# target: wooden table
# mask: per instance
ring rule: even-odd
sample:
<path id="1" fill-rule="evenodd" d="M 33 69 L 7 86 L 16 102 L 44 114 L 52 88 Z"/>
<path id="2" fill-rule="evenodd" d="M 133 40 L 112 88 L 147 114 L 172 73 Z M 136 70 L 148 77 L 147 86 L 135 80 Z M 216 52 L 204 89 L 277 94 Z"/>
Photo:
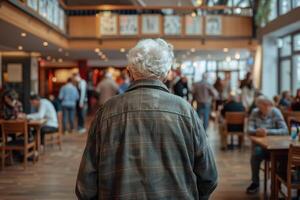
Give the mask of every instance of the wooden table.
<path id="1" fill-rule="evenodd" d="M 250 140 L 255 144 L 261 147 L 265 150 L 270 153 L 271 165 L 271 196 L 270 200 L 275 198 L 275 180 L 276 176 L 277 162 L 280 157 L 285 156 L 287 157 L 290 144 L 300 144 L 300 142 L 296 141 L 291 141 L 290 136 L 268 136 L 264 137 L 250 136 Z"/>
<path id="2" fill-rule="evenodd" d="M 40 151 L 41 141 L 41 130 L 42 126 L 48 121 L 46 119 L 42 119 L 40 120 L 29 120 L 27 124 L 28 126 L 28 128 L 34 128 L 36 131 L 35 142 L 36 140 L 36 148 L 38 152 Z M 0 125 L 6 120 L 1 119 L 0 120 Z M 9 121 L 13 121 L 15 120 L 11 120 Z"/>

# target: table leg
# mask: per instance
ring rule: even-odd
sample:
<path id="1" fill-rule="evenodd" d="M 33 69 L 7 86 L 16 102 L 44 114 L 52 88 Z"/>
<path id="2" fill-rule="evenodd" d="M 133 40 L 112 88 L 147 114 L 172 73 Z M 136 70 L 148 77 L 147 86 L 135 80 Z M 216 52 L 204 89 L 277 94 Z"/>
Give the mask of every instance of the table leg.
<path id="1" fill-rule="evenodd" d="M 271 156 L 270 154 L 271 158 L 271 198 L 269 199 L 275 199 L 275 186 L 276 170 L 277 168 L 276 163 L 277 165 L 276 160 L 276 154 L 275 152 L 271 152 Z"/>
<path id="2" fill-rule="evenodd" d="M 40 153 L 41 138 L 41 135 L 40 128 L 37 128 L 36 131 L 36 148 L 38 153 Z"/>

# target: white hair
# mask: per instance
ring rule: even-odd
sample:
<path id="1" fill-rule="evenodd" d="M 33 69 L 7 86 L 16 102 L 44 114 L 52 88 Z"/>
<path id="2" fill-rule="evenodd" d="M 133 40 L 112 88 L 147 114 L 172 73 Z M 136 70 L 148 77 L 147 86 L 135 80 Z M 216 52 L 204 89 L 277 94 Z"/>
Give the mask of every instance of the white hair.
<path id="1" fill-rule="evenodd" d="M 255 103 L 256 105 L 260 104 L 264 104 L 268 105 L 273 106 L 273 102 L 267 97 L 263 95 L 260 95 L 260 96 L 256 98 Z"/>
<path id="2" fill-rule="evenodd" d="M 173 46 L 162 39 L 158 38 L 159 39 L 146 39 L 139 41 L 135 47 L 130 50 L 127 56 L 129 64 L 128 68 L 133 74 L 135 76 L 139 78 L 154 78 L 163 79 L 167 77 L 169 70 L 170 70 L 174 60 Z"/>

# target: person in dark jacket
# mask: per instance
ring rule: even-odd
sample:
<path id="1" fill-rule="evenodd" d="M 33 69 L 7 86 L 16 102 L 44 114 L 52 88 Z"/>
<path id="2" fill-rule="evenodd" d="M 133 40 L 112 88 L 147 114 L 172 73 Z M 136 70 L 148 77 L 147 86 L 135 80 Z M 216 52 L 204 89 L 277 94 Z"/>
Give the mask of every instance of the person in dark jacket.
<path id="1" fill-rule="evenodd" d="M 144 200 L 148 199 L 157 200 L 165 199 L 180 200 L 186 199 L 193 200 L 207 200 L 217 185 L 217 171 L 214 157 L 201 122 L 195 111 L 188 102 L 177 96 L 170 93 L 163 83 L 173 63 L 174 56 L 172 46 L 161 39 L 147 39 L 139 42 L 128 54 L 129 65 L 128 69 L 133 82 L 125 94 L 115 96 L 108 100 L 99 110 L 90 128 L 87 142 L 80 166 L 76 184 L 76 195 L 79 200 L 106 199 L 116 199 L 120 200 L 131 199 Z"/>
<path id="2" fill-rule="evenodd" d="M 238 97 L 234 93 L 230 94 L 228 101 L 224 104 L 222 111 L 221 109 L 221 114 L 222 118 L 220 119 L 225 119 L 225 116 L 227 112 L 245 112 L 245 109 L 243 105 L 240 101 Z M 228 130 L 225 130 L 224 124 L 221 124 L 220 127 L 221 143 L 221 148 L 222 150 L 226 150 L 227 148 L 227 133 L 228 131 L 233 132 L 242 132 L 243 130 L 243 126 L 239 125 L 228 125 Z M 241 142 L 241 138 L 239 138 L 240 143 Z"/>
<path id="3" fill-rule="evenodd" d="M 296 95 L 293 101 L 292 100 L 291 109 L 293 111 L 300 111 L 300 89 L 297 89 Z"/>

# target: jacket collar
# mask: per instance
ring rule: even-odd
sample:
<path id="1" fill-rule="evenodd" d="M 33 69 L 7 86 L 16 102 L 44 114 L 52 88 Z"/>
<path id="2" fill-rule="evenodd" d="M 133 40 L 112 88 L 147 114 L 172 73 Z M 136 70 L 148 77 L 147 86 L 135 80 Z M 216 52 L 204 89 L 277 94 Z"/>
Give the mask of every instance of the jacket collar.
<path id="1" fill-rule="evenodd" d="M 127 91 L 135 90 L 135 89 L 144 87 L 147 88 L 151 88 L 163 90 L 167 92 L 169 92 L 168 88 L 166 86 L 162 81 L 158 80 L 146 79 L 141 79 L 143 80 L 139 80 L 132 82 L 132 83 L 129 87 Z"/>

